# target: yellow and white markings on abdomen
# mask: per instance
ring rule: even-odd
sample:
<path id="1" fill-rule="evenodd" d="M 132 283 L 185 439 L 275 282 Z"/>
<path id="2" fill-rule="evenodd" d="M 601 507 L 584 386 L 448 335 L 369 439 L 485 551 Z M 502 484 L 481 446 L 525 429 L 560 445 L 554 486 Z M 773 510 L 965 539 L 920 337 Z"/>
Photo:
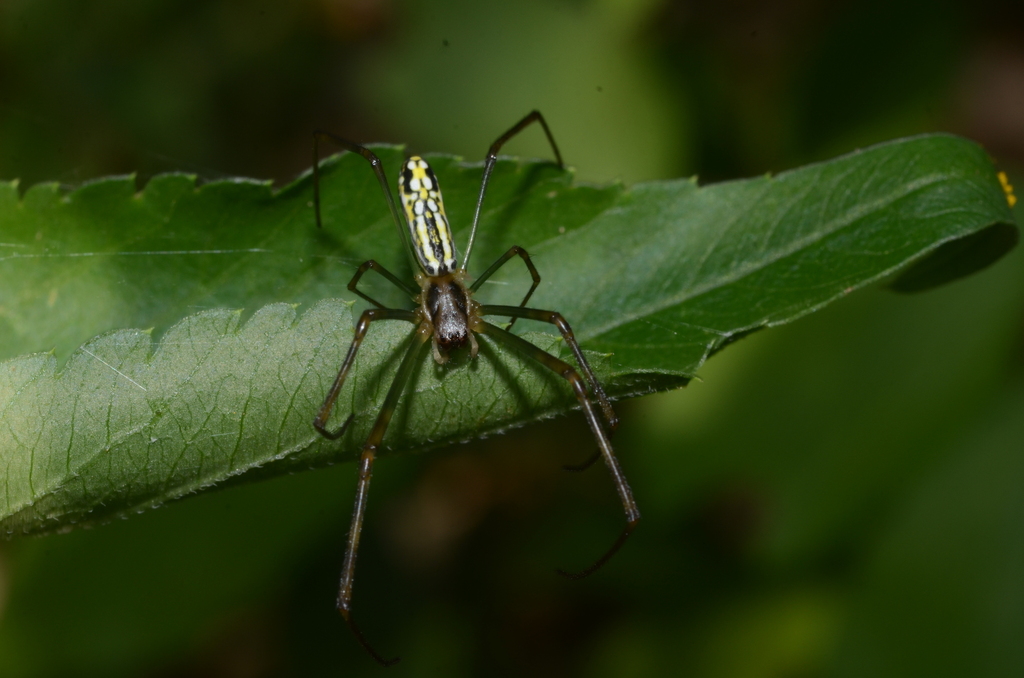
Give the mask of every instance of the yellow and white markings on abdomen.
<path id="1" fill-rule="evenodd" d="M 417 259 L 426 275 L 432 277 L 454 272 L 457 266 L 454 242 L 444 208 L 440 190 L 436 177 L 427 162 L 419 156 L 413 156 L 405 162 L 399 179 L 399 188 Z"/>

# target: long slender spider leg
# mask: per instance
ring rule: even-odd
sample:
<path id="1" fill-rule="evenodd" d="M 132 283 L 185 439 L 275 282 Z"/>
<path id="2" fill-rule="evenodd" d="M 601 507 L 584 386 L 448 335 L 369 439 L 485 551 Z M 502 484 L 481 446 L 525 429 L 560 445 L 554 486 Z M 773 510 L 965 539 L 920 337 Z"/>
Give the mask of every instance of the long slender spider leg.
<path id="1" fill-rule="evenodd" d="M 374 270 L 412 297 L 417 296 L 418 292 L 414 290 L 377 262 L 371 259 L 360 265 L 352 279 L 348 284 L 348 289 L 355 293 L 379 308 L 383 309 L 385 306 L 374 299 L 357 288 L 357 283 L 368 270 Z"/>
<path id="2" fill-rule="evenodd" d="M 483 203 L 490 176 L 496 164 L 498 153 L 503 145 L 529 125 L 536 121 L 540 123 L 551 146 L 558 165 L 564 167 L 563 160 L 548 126 L 541 113 L 537 110 L 533 110 L 496 140 L 489 149 L 485 162 L 481 185 L 470 233 L 463 268 L 468 266 Z"/>
<path id="3" fill-rule="evenodd" d="M 479 331 L 487 334 L 547 367 L 570 383 L 598 444 L 605 462 L 610 471 L 625 512 L 627 521 L 626 527 L 608 551 L 589 567 L 579 572 L 571 573 L 558 569 L 558 573 L 571 579 L 582 579 L 592 574 L 605 564 L 620 548 L 635 528 L 640 519 L 640 513 L 633 497 L 632 492 L 615 456 L 608 437 L 603 428 L 592 404 L 587 396 L 585 382 L 571 365 L 551 355 L 524 339 L 486 321 L 481 321 Z"/>
<path id="4" fill-rule="evenodd" d="M 382 166 L 382 162 L 378 156 L 365 147 L 323 130 L 314 130 L 313 135 L 313 175 L 315 216 L 318 228 L 322 228 L 320 204 L 319 173 L 319 153 L 318 146 L 320 142 L 330 142 L 348 151 L 359 154 L 369 162 L 381 186 L 397 229 L 413 264 L 415 271 L 417 265 L 411 247 L 410 236 L 403 224 Z"/>
<path id="5" fill-rule="evenodd" d="M 614 431 L 618 425 L 618 419 L 603 389 L 598 381 L 577 342 L 571 328 L 562 315 L 556 312 L 522 307 L 498 305 L 482 305 L 479 310 L 480 315 L 492 315 L 518 317 L 549 323 L 555 325 L 573 354 L 600 406 L 610 429 Z"/>
<path id="6" fill-rule="evenodd" d="M 389 389 L 377 419 L 362 449 L 359 465 L 357 489 L 340 582 L 337 606 L 357 640 L 377 662 L 386 667 L 397 663 L 401 658 L 386 660 L 371 647 L 352 617 L 352 597 L 357 554 L 361 531 L 364 520 L 373 462 L 396 407 L 398 400 L 408 381 L 421 349 L 430 335 L 429 328 L 419 327 L 414 335 Z"/>
<path id="7" fill-rule="evenodd" d="M 512 246 L 509 250 L 500 257 L 470 286 L 470 291 L 475 292 L 494 273 L 510 259 L 514 256 L 518 255 L 522 258 L 529 271 L 533 281 L 531 286 L 519 305 L 521 308 L 525 307 L 537 287 L 541 283 L 541 278 L 528 253 L 524 248 L 517 246 Z M 514 324 L 517 318 L 512 318 L 511 322 L 504 328 L 509 331 Z"/>
<path id="8" fill-rule="evenodd" d="M 617 429 L 618 419 L 607 397 L 580 348 L 568 324 L 561 315 L 555 312 L 517 307 L 500 307 L 491 305 L 481 307 L 481 315 L 487 315 L 491 314 L 504 315 L 496 309 L 518 308 L 519 317 L 531 319 L 554 324 L 558 328 L 567 344 L 572 351 L 601 407 L 611 433 Z M 576 465 L 563 465 L 563 470 L 574 472 L 581 472 L 587 470 L 601 457 L 600 449 L 583 463 Z"/>
<path id="9" fill-rule="evenodd" d="M 333 432 L 326 428 L 327 421 L 343 385 L 349 370 L 371 322 L 379 320 L 405 320 L 413 323 L 417 322 L 417 315 L 412 311 L 396 309 L 377 308 L 364 311 L 356 326 L 354 336 L 342 365 L 324 401 L 313 422 L 314 428 L 327 439 L 335 440 L 341 437 L 352 420 L 351 414 L 341 426 Z"/>

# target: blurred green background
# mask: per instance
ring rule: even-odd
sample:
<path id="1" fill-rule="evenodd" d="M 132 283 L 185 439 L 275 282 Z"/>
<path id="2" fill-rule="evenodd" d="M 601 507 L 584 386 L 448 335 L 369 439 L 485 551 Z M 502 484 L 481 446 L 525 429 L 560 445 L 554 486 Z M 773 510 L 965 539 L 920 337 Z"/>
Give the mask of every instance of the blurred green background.
<path id="1" fill-rule="evenodd" d="M 1018 250 L 990 269 L 957 284 L 914 297 L 869 289 L 787 327 L 756 334 L 712 359 L 689 388 L 621 403 L 616 446 L 645 518 L 630 542 L 600 573 L 580 583 L 561 580 L 553 567 L 580 568 L 597 556 L 620 530 L 621 511 L 604 468 L 569 475 L 558 468 L 589 456 L 593 442 L 579 414 L 500 437 L 377 464 L 355 595 L 357 617 L 381 652 L 404 657 L 388 675 L 666 676 L 741 677 L 1022 675 L 1024 669 L 1024 257 Z M 490 3 L 467 0 L 249 0 L 5 0 L 0 6 L 0 178 L 78 184 L 109 173 L 190 171 L 207 180 L 242 174 L 286 182 L 309 166 L 311 129 L 324 128 L 357 140 L 407 142 L 411 151 L 449 151 L 479 160 L 494 137 L 534 107 L 542 110 L 581 181 L 634 181 L 698 174 L 704 182 L 778 171 L 894 137 L 942 129 L 981 141 L 1024 194 L 1024 7 L 1010 0 L 768 1 L 561 0 Z M 320 676 L 383 675 L 352 639 L 333 606 L 355 481 L 355 466 L 344 466 L 211 493 L 94 530 L 0 543 L 0 676 Z M 547 156 L 543 136 L 534 130 L 507 146 L 508 153 Z"/>

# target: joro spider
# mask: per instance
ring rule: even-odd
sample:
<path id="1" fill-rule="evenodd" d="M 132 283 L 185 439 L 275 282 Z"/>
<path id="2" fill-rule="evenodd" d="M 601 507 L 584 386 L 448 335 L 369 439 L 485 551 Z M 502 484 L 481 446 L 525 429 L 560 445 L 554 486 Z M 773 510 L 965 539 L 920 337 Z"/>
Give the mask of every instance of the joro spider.
<path id="1" fill-rule="evenodd" d="M 456 250 L 435 175 L 425 160 L 415 155 L 404 162 L 398 184 L 408 226 L 404 229 L 379 158 L 369 149 L 325 131 L 314 131 L 313 158 L 314 202 L 317 226 L 322 228 L 319 193 L 319 142 L 331 142 L 368 160 L 382 188 L 392 216 L 412 261 L 421 269 L 415 276 L 419 290 L 405 283 L 373 259 L 361 264 L 347 287 L 375 307 L 362 312 L 343 363 L 312 424 L 326 439 L 340 439 L 355 415 L 351 414 L 337 430 L 329 430 L 326 425 L 353 361 L 371 323 L 382 320 L 401 320 L 414 324 L 414 332 L 376 420 L 361 450 L 356 496 L 342 572 L 337 606 L 359 643 L 384 667 L 396 663 L 400 658 L 386 660 L 369 645 L 352 616 L 352 596 L 357 552 L 364 518 L 373 462 L 402 392 L 425 343 L 431 339 L 434 361 L 444 365 L 452 351 L 468 346 L 473 359 L 479 350 L 475 334 L 485 335 L 552 370 L 570 383 L 600 450 L 582 465 L 565 467 L 569 470 L 583 470 L 602 456 L 610 471 L 625 512 L 628 524 L 609 550 L 588 568 L 578 573 L 558 572 L 571 579 L 581 579 L 595 572 L 619 550 L 641 517 L 612 448 L 609 437 L 587 393 L 588 384 L 610 431 L 617 427 L 618 419 L 567 323 L 560 313 L 525 307 L 542 279 L 524 248 L 514 245 L 468 286 L 467 269 L 486 191 L 501 146 L 535 121 L 542 126 L 560 168 L 564 164 L 544 117 L 535 109 L 492 143 L 487 156 L 463 265 L 457 263 Z M 506 262 L 517 255 L 524 261 L 533 281 L 519 306 L 480 304 L 472 298 L 477 289 Z M 518 318 L 555 324 L 576 359 L 584 378 L 572 366 L 509 331 Z M 388 308 L 357 288 L 358 282 L 369 269 L 375 271 L 409 295 L 416 305 L 415 310 Z M 506 316 L 512 320 L 505 329 L 486 321 L 485 316 Z"/>

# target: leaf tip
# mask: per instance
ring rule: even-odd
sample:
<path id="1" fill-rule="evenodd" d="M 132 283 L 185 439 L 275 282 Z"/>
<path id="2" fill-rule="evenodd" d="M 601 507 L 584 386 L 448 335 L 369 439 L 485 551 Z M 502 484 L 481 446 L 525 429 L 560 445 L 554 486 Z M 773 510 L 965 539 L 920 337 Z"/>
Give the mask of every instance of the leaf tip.
<path id="1" fill-rule="evenodd" d="M 23 203 L 29 206 L 37 209 L 53 203 L 54 199 L 59 195 L 60 185 L 57 181 L 49 181 L 35 184 L 27 188 L 22 198 Z"/>
<path id="2" fill-rule="evenodd" d="M 176 196 L 185 191 L 195 191 L 197 187 L 197 175 L 192 173 L 178 172 L 169 172 L 153 176 L 140 190 L 138 195 L 145 199 L 152 199 L 159 200 L 166 195 Z"/>

